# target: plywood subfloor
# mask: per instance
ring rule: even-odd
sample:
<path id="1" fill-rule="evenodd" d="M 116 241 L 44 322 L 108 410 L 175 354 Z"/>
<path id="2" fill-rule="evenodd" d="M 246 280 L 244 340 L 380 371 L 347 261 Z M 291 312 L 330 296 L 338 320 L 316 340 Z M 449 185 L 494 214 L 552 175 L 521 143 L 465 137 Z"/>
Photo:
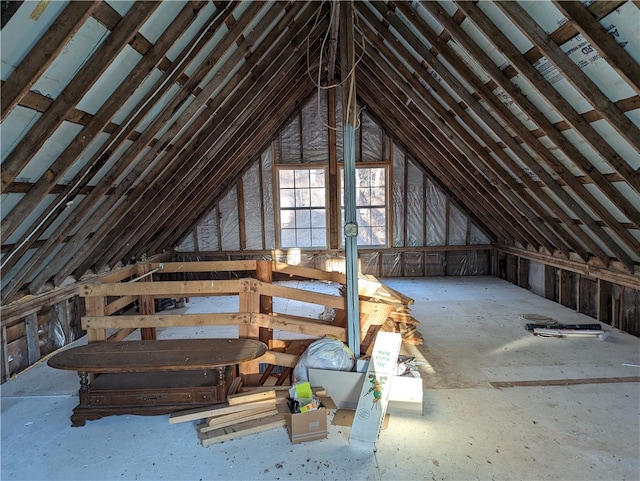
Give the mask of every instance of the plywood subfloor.
<path id="1" fill-rule="evenodd" d="M 632 380 L 640 371 L 640 339 L 604 326 L 612 334 L 604 341 L 588 338 L 561 339 L 536 337 L 525 330 L 519 314 L 539 313 L 567 323 L 591 323 L 595 321 L 496 278 L 389 279 L 384 280 L 393 288 L 415 299 L 412 312 L 426 341 L 423 346 L 404 346 L 404 351 L 426 361 L 421 370 L 425 379 L 424 416 L 392 414 L 375 453 L 357 451 L 349 445 L 349 427 L 328 424 L 329 438 L 293 446 L 284 427 L 205 447 L 200 445 L 194 423 L 168 425 L 168 416 L 145 417 L 118 416 L 90 422 L 82 428 L 70 428 L 69 416 L 76 403 L 77 375 L 38 365 L 2 386 L 1 478 L 9 480 L 326 480 L 540 480 L 640 480 L 639 432 L 640 383 Z M 224 299 L 192 299 L 185 309 L 203 313 L 214 306 L 224 313 Z M 194 328 L 189 335 L 232 337 L 233 330 Z M 283 306 L 283 312 L 294 314 L 302 306 Z M 573 380 L 562 386 L 555 381 L 562 379 Z M 162 331 L 161 336 L 170 337 L 176 333 Z M 328 289 L 319 282 L 313 289 Z M 617 382 L 598 382 L 605 377 Z"/>

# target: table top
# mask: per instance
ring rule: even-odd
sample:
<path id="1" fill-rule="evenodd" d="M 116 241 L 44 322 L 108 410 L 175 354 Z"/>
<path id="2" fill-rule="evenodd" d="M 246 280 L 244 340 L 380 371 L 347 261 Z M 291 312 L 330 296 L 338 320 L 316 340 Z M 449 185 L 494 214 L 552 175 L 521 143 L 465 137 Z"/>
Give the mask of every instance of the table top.
<path id="1" fill-rule="evenodd" d="M 112 373 L 195 370 L 218 367 L 253 360 L 263 355 L 268 348 L 264 343 L 251 339 L 186 339 L 98 342 L 67 349 L 52 356 L 47 362 L 49 366 L 60 369 L 96 373 Z"/>

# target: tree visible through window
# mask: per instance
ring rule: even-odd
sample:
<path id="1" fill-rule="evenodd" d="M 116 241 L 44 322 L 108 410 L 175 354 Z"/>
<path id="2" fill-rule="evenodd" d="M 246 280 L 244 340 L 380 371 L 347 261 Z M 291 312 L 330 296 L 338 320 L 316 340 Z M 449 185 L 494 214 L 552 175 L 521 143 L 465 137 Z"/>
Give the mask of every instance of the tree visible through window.
<path id="1" fill-rule="evenodd" d="M 278 173 L 280 209 L 280 244 L 282 248 L 294 247 L 309 248 L 314 247 L 323 248 L 327 246 L 326 178 L 324 168 L 311 169 L 299 168 L 297 169 L 280 169 Z"/>
<path id="2" fill-rule="evenodd" d="M 356 170 L 356 212 L 358 228 L 358 245 L 369 246 L 383 246 L 387 245 L 386 236 L 386 169 L 382 167 L 363 168 L 359 167 Z M 341 168 L 341 200 L 342 226 L 344 226 L 344 170 Z"/>

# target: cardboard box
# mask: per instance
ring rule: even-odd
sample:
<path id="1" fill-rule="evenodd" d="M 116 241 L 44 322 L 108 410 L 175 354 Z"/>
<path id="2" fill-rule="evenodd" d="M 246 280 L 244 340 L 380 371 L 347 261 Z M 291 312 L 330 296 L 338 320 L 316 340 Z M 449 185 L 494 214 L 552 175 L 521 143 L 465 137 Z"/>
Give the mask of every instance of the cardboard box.
<path id="1" fill-rule="evenodd" d="M 288 431 L 291 442 L 295 444 L 319 439 L 323 439 L 327 437 L 327 412 L 326 408 L 322 407 L 317 410 L 304 413 L 286 413 L 285 417 Z"/>

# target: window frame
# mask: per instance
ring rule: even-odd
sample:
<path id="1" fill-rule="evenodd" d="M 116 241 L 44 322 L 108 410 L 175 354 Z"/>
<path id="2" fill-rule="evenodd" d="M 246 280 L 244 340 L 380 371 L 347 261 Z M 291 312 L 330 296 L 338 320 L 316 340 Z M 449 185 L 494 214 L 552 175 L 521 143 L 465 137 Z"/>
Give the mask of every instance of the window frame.
<path id="1" fill-rule="evenodd" d="M 362 244 L 358 243 L 358 248 L 371 249 L 388 248 L 390 236 L 389 228 L 390 224 L 390 211 L 389 198 L 390 192 L 389 179 L 391 170 L 389 162 L 382 161 L 380 162 L 358 162 L 355 167 L 356 171 L 360 169 L 375 169 L 379 168 L 384 170 L 385 174 L 385 202 L 384 206 L 372 205 L 356 207 L 356 212 L 360 209 L 384 208 L 385 217 L 384 236 L 384 244 Z M 338 186 L 340 202 L 339 208 L 340 228 L 340 247 L 344 248 L 345 244 L 344 229 L 345 218 L 344 217 L 344 197 L 343 193 L 344 173 L 344 166 L 341 162 L 338 166 Z M 362 228 L 359 224 L 358 229 Z"/>
<path id="2" fill-rule="evenodd" d="M 329 178 L 328 165 L 324 163 L 320 164 L 316 163 L 309 163 L 305 164 L 274 164 L 274 180 L 275 188 L 274 203 L 278 209 L 274 209 L 276 230 L 276 244 L 279 249 L 323 250 L 329 248 L 329 210 L 331 207 L 329 204 Z M 324 237 L 324 245 L 320 246 L 313 245 L 304 247 L 298 246 L 284 246 L 282 239 L 282 211 L 312 210 L 315 207 L 283 207 L 282 204 L 280 178 L 280 171 L 299 171 L 304 170 L 308 171 L 315 170 L 319 170 L 323 171 L 324 176 L 324 214 L 325 218 Z M 311 231 L 311 238 L 313 241 L 313 235 Z M 293 227 L 296 232 L 298 227 Z M 310 227 L 310 231 L 314 230 Z"/>

